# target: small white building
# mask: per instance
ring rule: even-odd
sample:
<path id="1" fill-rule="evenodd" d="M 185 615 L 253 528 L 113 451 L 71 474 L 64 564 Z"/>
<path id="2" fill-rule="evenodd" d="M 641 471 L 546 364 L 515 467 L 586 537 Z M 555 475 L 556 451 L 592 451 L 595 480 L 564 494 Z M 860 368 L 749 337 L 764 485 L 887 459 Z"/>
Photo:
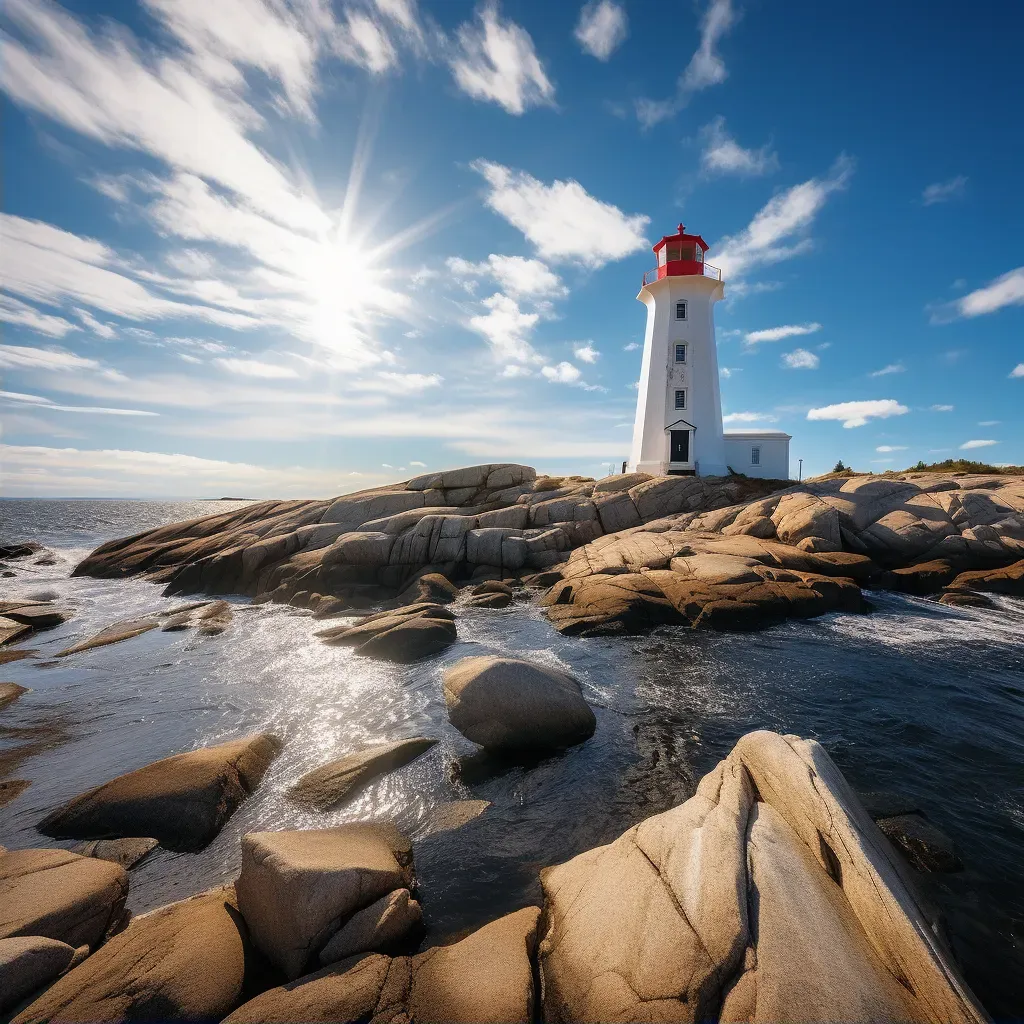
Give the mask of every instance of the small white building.
<path id="1" fill-rule="evenodd" d="M 724 476 L 731 470 L 751 476 L 789 479 L 789 435 L 778 431 L 725 433 L 723 428 L 713 307 L 725 294 L 720 270 L 703 261 L 708 246 L 701 236 L 687 234 L 680 223 L 677 234 L 663 237 L 653 248 L 659 264 L 645 275 L 637 298 L 647 306 L 647 322 L 629 469 L 654 474 Z"/>

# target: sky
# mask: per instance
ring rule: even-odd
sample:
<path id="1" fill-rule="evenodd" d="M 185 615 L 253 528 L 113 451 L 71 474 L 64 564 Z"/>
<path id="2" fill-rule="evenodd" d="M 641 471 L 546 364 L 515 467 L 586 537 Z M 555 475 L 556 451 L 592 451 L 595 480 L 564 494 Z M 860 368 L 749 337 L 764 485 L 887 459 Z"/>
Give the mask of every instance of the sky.
<path id="1" fill-rule="evenodd" d="M 324 496 L 370 487 L 431 470 L 484 462 L 525 462 L 546 473 L 603 476 L 628 459 L 646 311 L 635 299 L 654 244 L 681 222 L 705 238 L 726 285 L 716 318 L 725 429 L 782 429 L 791 434 L 792 477 L 828 472 L 836 461 L 874 472 L 955 457 L 1024 464 L 1024 191 L 1021 187 L 1024 5 L 740 0 L 333 0 L 5 0 L 0 10 L 3 194 L 0 234 L 0 494 L 7 496 Z"/>

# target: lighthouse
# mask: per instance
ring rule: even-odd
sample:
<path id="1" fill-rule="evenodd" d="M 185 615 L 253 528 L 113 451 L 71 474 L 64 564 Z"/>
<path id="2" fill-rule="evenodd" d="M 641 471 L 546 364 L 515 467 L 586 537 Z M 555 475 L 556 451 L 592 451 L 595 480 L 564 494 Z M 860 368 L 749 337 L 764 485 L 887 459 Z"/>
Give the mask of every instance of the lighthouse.
<path id="1" fill-rule="evenodd" d="M 788 478 L 789 436 L 779 431 L 723 432 L 713 305 L 725 296 L 721 270 L 705 262 L 708 245 L 699 234 L 688 234 L 680 223 L 676 234 L 665 236 L 653 247 L 658 265 L 646 273 L 637 299 L 647 306 L 647 321 L 629 469 L 652 474 L 724 476 L 731 470 L 751 476 Z"/>

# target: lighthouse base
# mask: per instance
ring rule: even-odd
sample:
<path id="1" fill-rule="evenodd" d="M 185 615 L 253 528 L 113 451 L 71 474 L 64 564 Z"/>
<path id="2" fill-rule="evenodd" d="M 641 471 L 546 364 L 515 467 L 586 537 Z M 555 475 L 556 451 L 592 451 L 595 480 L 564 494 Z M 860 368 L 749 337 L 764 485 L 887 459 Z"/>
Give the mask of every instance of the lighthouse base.
<path id="1" fill-rule="evenodd" d="M 654 476 L 675 475 L 691 475 L 703 477 L 728 475 L 729 469 L 723 464 L 704 464 L 699 461 L 689 464 L 678 464 L 665 461 L 646 461 L 628 465 L 629 471 L 646 473 Z"/>

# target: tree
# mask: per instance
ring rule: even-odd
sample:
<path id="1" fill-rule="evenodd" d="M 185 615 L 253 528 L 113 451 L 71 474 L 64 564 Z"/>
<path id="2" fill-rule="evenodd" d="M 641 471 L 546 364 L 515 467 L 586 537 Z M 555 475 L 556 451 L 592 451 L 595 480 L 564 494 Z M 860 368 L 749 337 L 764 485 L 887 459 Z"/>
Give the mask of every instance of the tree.
<path id="1" fill-rule="evenodd" d="M 848 467 L 845 466 L 841 460 L 836 463 L 836 464 L 832 472 L 836 473 L 840 473 L 848 471 Z"/>

